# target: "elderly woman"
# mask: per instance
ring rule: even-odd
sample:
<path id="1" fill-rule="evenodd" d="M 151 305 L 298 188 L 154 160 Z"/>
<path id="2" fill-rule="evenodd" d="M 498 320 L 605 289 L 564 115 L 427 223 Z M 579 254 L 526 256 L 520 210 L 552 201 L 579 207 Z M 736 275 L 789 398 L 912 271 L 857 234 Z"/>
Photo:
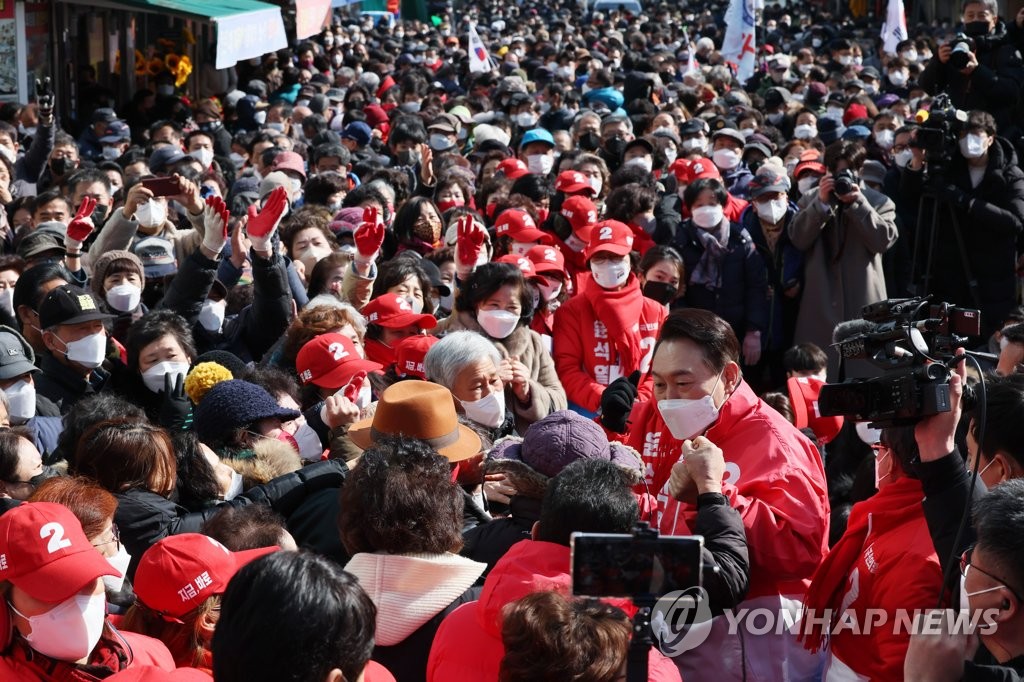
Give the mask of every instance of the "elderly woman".
<path id="1" fill-rule="evenodd" d="M 510 388 L 508 405 L 517 417 L 517 426 L 522 429 L 553 412 L 567 407 L 566 393 L 557 374 L 554 362 L 541 335 L 530 328 L 534 293 L 532 286 L 527 284 L 520 269 L 511 263 L 487 263 L 474 270 L 460 289 L 456 302 L 456 313 L 437 324 L 439 332 L 472 331 L 482 335 L 496 347 L 500 355 L 497 365 L 501 380 Z"/>

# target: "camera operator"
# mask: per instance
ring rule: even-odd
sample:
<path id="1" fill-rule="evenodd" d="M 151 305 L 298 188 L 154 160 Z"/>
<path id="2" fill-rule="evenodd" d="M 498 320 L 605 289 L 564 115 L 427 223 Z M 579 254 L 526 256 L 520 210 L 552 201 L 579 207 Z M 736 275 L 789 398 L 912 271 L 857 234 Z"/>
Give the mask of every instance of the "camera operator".
<path id="1" fill-rule="evenodd" d="M 991 112 L 1003 134 L 1013 140 L 1019 133 L 1014 118 L 1024 81 L 1024 69 L 1021 54 L 1010 38 L 1006 24 L 999 18 L 997 0 L 966 0 L 962 9 L 963 33 L 938 48 L 937 59 L 930 60 L 919 78 L 919 84 L 928 93 L 933 95 L 946 91 L 950 96 L 955 107 L 962 109 L 978 109 Z"/>
<path id="2" fill-rule="evenodd" d="M 838 323 L 857 316 L 864 305 L 886 299 L 887 293 L 881 256 L 898 240 L 894 203 L 882 193 L 859 187 L 856 173 L 867 155 L 861 143 L 839 139 L 826 149 L 825 164 L 829 172 L 819 183 L 817 192 L 807 192 L 798 203 L 800 209 L 787 228 L 793 245 L 805 252 L 805 283 L 796 325 L 795 338 L 815 343 L 835 357 L 831 344 L 833 330 Z M 830 363 L 830 373 L 835 371 L 837 362 Z"/>
<path id="3" fill-rule="evenodd" d="M 928 177 L 938 198 L 933 209 L 937 212 L 935 235 L 929 234 L 932 218 L 928 208 L 920 215 L 915 257 L 918 264 L 929 263 L 927 251 L 932 244 L 931 265 L 926 294 L 961 305 L 978 307 L 982 313 L 982 335 L 992 334 L 994 323 L 1004 319 L 1016 304 L 1016 255 L 1018 238 L 1024 228 L 1024 174 L 1018 166 L 1012 144 L 998 135 L 993 116 L 985 111 L 971 111 L 960 128 L 959 153 L 949 160 L 946 172 Z M 901 195 L 917 197 L 925 187 L 925 155 L 915 153 L 904 170 L 901 185 Z M 965 250 L 960 250 L 954 224 L 959 224 Z M 925 267 L 918 265 L 917 276 L 924 273 Z M 971 279 L 976 283 L 972 292 Z M 971 274 L 965 272 L 965 262 Z"/>
<path id="4" fill-rule="evenodd" d="M 1001 329 L 1001 335 L 998 361 L 995 372 L 1004 377 L 1024 371 L 1024 324 L 1019 323 L 1010 325 Z"/>

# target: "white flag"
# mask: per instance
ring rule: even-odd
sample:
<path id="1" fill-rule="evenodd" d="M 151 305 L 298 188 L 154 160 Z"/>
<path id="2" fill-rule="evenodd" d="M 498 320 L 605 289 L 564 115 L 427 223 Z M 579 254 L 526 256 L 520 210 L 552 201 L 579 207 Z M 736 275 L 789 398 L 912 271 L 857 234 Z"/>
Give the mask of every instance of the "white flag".
<path id="1" fill-rule="evenodd" d="M 896 55 L 898 43 L 908 38 L 904 5 L 903 0 L 889 0 L 886 20 L 882 27 L 881 36 L 883 43 L 884 53 Z"/>
<path id="2" fill-rule="evenodd" d="M 484 44 L 476 31 L 475 26 L 471 24 L 469 28 L 468 41 L 470 64 L 470 72 L 488 72 L 492 70 L 492 66 L 489 54 Z"/>
<path id="3" fill-rule="evenodd" d="M 687 64 L 683 75 L 687 75 L 699 71 L 699 67 L 697 64 L 695 57 L 696 49 L 694 44 L 690 40 L 686 30 L 684 27 L 682 43 L 686 46 L 688 57 Z"/>
<path id="4" fill-rule="evenodd" d="M 721 52 L 726 61 L 735 66 L 737 77 L 741 84 L 745 82 L 754 75 L 756 50 L 755 43 L 755 25 L 754 0 L 731 0 L 725 17 L 726 31 Z"/>

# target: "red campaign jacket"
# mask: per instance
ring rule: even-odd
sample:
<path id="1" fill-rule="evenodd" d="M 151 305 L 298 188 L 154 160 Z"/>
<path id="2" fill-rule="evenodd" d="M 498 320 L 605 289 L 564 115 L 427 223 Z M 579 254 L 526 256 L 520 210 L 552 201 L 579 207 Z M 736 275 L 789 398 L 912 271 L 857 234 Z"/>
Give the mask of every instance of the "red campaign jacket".
<path id="1" fill-rule="evenodd" d="M 569 547 L 542 541 L 524 540 L 515 544 L 493 568 L 486 579 L 480 599 L 461 606 L 444 619 L 434 638 L 427 666 L 427 682 L 448 682 L 456 680 L 497 680 L 504 651 L 500 633 L 502 611 L 506 605 L 534 592 L 556 591 L 568 596 L 571 591 L 571 560 Z M 657 682 L 682 682 L 676 665 L 655 649 L 650 652 L 648 679 Z M 626 602 L 605 600 L 631 614 L 635 610 Z"/>
<path id="2" fill-rule="evenodd" d="M 941 563 L 935 551 L 920 501 L 925 498 L 920 480 L 901 478 L 885 486 L 874 496 L 855 505 L 851 511 L 850 520 L 869 515 L 868 532 L 856 562 L 850 568 L 841 604 L 855 614 L 856 622 L 863 626 L 868 620 L 866 609 L 884 609 L 889 620 L 884 626 L 874 627 L 869 633 L 857 634 L 849 628 L 832 627 L 834 633 L 830 641 L 831 654 L 857 673 L 873 681 L 904 680 L 903 665 L 910 637 L 907 626 L 913 611 L 934 608 L 942 583 Z M 905 616 L 899 634 L 894 626 L 898 609 L 906 609 L 911 615 Z M 896 497 L 904 498 L 900 503 L 894 502 Z"/>
<path id="3" fill-rule="evenodd" d="M 129 668 L 141 666 L 153 666 L 169 672 L 175 670 L 176 666 L 172 656 L 165 645 L 158 640 L 135 633 L 116 631 L 108 627 L 88 660 L 91 666 L 104 666 L 115 672 Z M 17 638 L 0 657 L 0 680 L 24 682 L 91 682 L 102 678 L 84 670 L 79 666 L 56 661 L 29 649 L 24 640 Z"/>
<path id="4" fill-rule="evenodd" d="M 621 368 L 604 324 L 598 319 L 590 303 L 584 296 L 577 294 L 559 307 L 555 314 L 553 334 L 553 356 L 557 373 L 565 389 L 569 402 L 596 413 L 600 406 L 600 399 L 605 387 L 620 376 L 629 376 L 636 368 Z M 645 297 L 637 331 L 644 353 L 639 368 L 644 376 L 639 386 L 639 400 L 648 400 L 652 393 L 652 380 L 649 373 L 655 342 L 667 312 L 664 305 Z"/>
<path id="5" fill-rule="evenodd" d="M 814 445 L 781 415 L 761 401 L 743 381 L 722 406 L 717 422 L 707 430 L 706 437 L 723 450 L 726 467 L 722 490 L 740 514 L 746 531 L 751 563 L 751 579 L 747 599 L 770 595 L 803 595 L 812 575 L 827 551 L 830 508 L 822 460 Z M 681 443 L 672 437 L 658 412 L 656 401 L 650 400 L 635 406 L 625 443 L 641 453 L 647 472 L 647 485 L 652 493 L 657 493 L 660 513 L 660 530 L 663 535 L 689 535 L 696 518 L 696 505 L 678 502 L 668 495 L 667 486 L 672 466 L 681 456 Z"/>
<path id="6" fill-rule="evenodd" d="M 727 201 L 723 209 L 723 214 L 731 223 L 739 223 L 741 215 L 750 203 L 746 200 L 735 197 L 731 193 L 727 193 Z M 692 217 L 691 213 L 685 204 L 681 202 L 680 207 L 680 211 L 681 217 L 685 220 Z"/>

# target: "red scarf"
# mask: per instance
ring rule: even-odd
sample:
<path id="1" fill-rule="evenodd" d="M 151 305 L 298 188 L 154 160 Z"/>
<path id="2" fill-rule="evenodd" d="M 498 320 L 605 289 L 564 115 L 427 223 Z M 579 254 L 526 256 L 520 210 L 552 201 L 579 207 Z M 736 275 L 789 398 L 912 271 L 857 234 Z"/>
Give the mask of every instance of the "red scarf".
<path id="1" fill-rule="evenodd" d="M 388 346 L 380 341 L 375 339 L 365 338 L 363 344 L 366 355 L 366 359 L 379 363 L 384 366 L 385 370 L 396 362 L 395 351 L 392 347 Z"/>
<path id="2" fill-rule="evenodd" d="M 891 483 L 867 500 L 854 505 L 850 514 L 846 531 L 816 570 L 804 599 L 804 609 L 819 616 L 826 610 L 831 609 L 833 624 L 842 614 L 840 610 L 850 574 L 865 549 L 865 542 L 872 524 L 876 530 L 882 530 L 883 526 L 894 527 L 922 513 L 920 504 L 924 496 L 921 481 L 907 477 L 903 477 Z M 815 622 L 810 627 L 802 626 L 798 639 L 806 649 L 816 653 L 825 643 L 827 636 L 823 623 Z"/>
<path id="3" fill-rule="evenodd" d="M 605 325 L 609 341 L 619 355 L 622 375 L 627 376 L 638 370 L 643 356 L 638 326 L 643 308 L 643 297 L 638 278 L 632 274 L 622 289 L 614 291 L 605 289 L 592 282 L 582 291 L 595 312 L 595 317 Z"/>

